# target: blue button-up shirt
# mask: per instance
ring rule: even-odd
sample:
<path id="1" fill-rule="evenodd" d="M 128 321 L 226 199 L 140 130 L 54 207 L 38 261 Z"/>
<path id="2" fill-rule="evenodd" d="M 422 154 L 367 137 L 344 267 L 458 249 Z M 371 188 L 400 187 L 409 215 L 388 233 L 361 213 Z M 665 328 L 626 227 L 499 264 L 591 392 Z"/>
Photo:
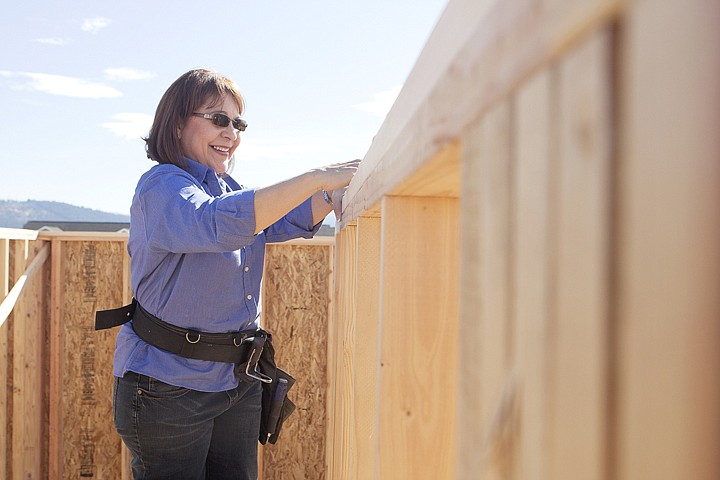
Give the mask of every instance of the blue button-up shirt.
<path id="1" fill-rule="evenodd" d="M 178 326 L 198 331 L 221 333 L 256 328 L 259 320 L 261 281 L 266 243 L 283 241 L 294 238 L 311 238 L 321 225 L 313 225 L 311 205 L 308 199 L 261 233 L 255 235 L 254 190 L 243 188 L 230 177 L 219 178 L 213 170 L 187 158 L 186 170 L 170 164 L 156 165 L 142 176 L 137 186 L 131 208 L 131 222 L 128 246 L 133 294 L 145 310 L 163 320 Z M 122 377 L 128 370 L 156 378 L 166 383 L 202 391 L 224 391 L 237 386 L 232 364 L 183 358 L 156 348 L 141 340 L 128 322 L 118 332 L 114 362 L 114 376 Z"/>

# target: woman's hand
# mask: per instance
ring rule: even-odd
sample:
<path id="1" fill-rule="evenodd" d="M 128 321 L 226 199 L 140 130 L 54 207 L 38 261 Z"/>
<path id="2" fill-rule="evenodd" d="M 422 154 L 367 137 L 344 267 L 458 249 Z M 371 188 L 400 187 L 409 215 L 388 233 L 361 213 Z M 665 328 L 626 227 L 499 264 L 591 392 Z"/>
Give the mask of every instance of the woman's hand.
<path id="1" fill-rule="evenodd" d="M 339 218 L 343 193 L 357 171 L 361 160 L 353 160 L 313 169 L 298 176 L 271 186 L 256 190 L 254 204 L 256 223 L 255 233 L 258 233 L 282 217 L 307 198 L 312 196 L 312 206 L 313 222 L 317 224 L 334 209 Z M 333 205 L 329 205 L 323 198 L 322 189 L 332 195 Z"/>
<path id="2" fill-rule="evenodd" d="M 337 221 L 341 221 L 342 211 L 342 201 L 344 197 L 344 194 L 348 187 L 344 187 L 341 189 L 337 189 L 332 192 L 331 196 L 333 203 L 333 208 L 335 216 Z"/>
<path id="3" fill-rule="evenodd" d="M 327 191 L 332 201 L 332 206 L 326 204 L 328 202 L 313 201 L 313 219 L 315 223 L 322 221 L 332 209 L 334 211 L 337 221 L 341 221 L 342 207 L 342 200 L 348 185 L 355 174 L 361 160 L 352 160 L 352 161 L 335 164 L 315 169 L 311 172 L 315 174 L 321 174 L 321 178 L 326 179 L 321 190 Z"/>
<path id="4" fill-rule="evenodd" d="M 319 190 L 325 190 L 329 192 L 347 187 L 357 171 L 360 162 L 359 158 L 351 161 L 329 165 L 311 170 L 314 173 L 318 175 L 320 183 Z"/>

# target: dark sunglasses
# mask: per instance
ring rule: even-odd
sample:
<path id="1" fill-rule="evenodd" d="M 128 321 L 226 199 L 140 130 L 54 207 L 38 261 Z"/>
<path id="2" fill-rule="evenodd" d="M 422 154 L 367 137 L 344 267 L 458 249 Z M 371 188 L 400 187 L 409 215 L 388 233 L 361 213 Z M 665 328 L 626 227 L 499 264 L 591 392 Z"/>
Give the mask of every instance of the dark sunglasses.
<path id="1" fill-rule="evenodd" d="M 193 112 L 192 115 L 204 118 L 209 120 L 215 125 L 223 128 L 228 126 L 232 121 L 233 128 L 239 131 L 245 131 L 247 127 L 247 122 L 240 118 L 232 119 L 226 115 L 221 113 L 205 113 Z"/>

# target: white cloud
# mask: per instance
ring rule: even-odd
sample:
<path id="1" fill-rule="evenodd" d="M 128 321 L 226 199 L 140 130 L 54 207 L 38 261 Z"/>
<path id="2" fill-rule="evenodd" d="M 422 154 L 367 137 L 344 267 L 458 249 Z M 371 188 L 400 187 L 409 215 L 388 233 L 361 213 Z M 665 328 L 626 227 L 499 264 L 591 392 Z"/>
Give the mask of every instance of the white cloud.
<path id="1" fill-rule="evenodd" d="M 105 128 L 115 135 L 128 140 L 137 140 L 148 135 L 153 119 L 152 115 L 140 113 L 120 113 L 113 116 L 114 121 L 101 124 L 101 126 Z"/>
<path id="2" fill-rule="evenodd" d="M 105 28 L 110 25 L 111 21 L 110 19 L 102 17 L 94 17 L 96 18 L 84 19 L 82 26 L 82 30 L 93 34 L 97 34 L 101 30 Z"/>
<path id="3" fill-rule="evenodd" d="M 144 80 L 154 78 L 156 74 L 149 72 L 136 70 L 129 68 L 107 68 L 105 71 L 105 75 L 107 79 L 112 80 Z"/>
<path id="4" fill-rule="evenodd" d="M 380 116 L 385 117 L 395 101 L 402 87 L 399 84 L 391 89 L 374 94 L 372 100 L 365 102 L 353 105 L 354 108 Z"/>
<path id="5" fill-rule="evenodd" d="M 94 99 L 103 98 L 112 98 L 122 96 L 122 92 L 112 87 L 100 83 L 92 82 L 78 78 L 52 74 L 28 72 L 22 72 L 0 71 L 0 77 L 26 79 L 25 83 L 19 85 L 15 85 L 15 88 L 33 90 L 56 95 L 66 96 L 80 98 L 90 98 Z"/>
<path id="6" fill-rule="evenodd" d="M 35 42 L 45 44 L 61 46 L 69 43 L 69 40 L 65 38 L 55 37 L 50 37 L 46 38 L 38 38 L 34 40 Z"/>

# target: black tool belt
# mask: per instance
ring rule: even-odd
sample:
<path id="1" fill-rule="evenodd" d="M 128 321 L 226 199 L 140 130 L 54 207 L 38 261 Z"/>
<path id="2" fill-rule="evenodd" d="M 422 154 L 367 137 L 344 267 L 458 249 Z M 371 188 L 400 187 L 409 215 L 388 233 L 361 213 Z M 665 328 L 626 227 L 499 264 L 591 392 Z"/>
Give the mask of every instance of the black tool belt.
<path id="1" fill-rule="evenodd" d="M 262 329 L 241 331 L 225 333 L 207 333 L 181 328 L 166 322 L 149 313 L 133 299 L 132 303 L 117 309 L 97 311 L 95 329 L 100 330 L 110 328 L 121 325 L 132 319 L 132 326 L 138 337 L 151 345 L 174 354 L 187 358 L 239 364 L 247 361 L 253 354 L 259 358 L 269 334 Z M 256 366 L 259 359 L 253 359 Z"/>
<path id="2" fill-rule="evenodd" d="M 96 311 L 95 331 L 119 326 L 132 320 L 132 326 L 138 337 L 153 346 L 186 358 L 232 363 L 236 364 L 235 372 L 238 377 L 247 381 L 259 381 L 263 384 L 261 426 L 258 440 L 263 444 L 277 442 L 283 422 L 294 412 L 296 407 L 286 394 L 295 382 L 295 378 L 276 366 L 271 334 L 261 329 L 222 333 L 205 333 L 181 328 L 162 320 L 145 311 L 134 298 L 132 303 L 116 309 Z"/>

